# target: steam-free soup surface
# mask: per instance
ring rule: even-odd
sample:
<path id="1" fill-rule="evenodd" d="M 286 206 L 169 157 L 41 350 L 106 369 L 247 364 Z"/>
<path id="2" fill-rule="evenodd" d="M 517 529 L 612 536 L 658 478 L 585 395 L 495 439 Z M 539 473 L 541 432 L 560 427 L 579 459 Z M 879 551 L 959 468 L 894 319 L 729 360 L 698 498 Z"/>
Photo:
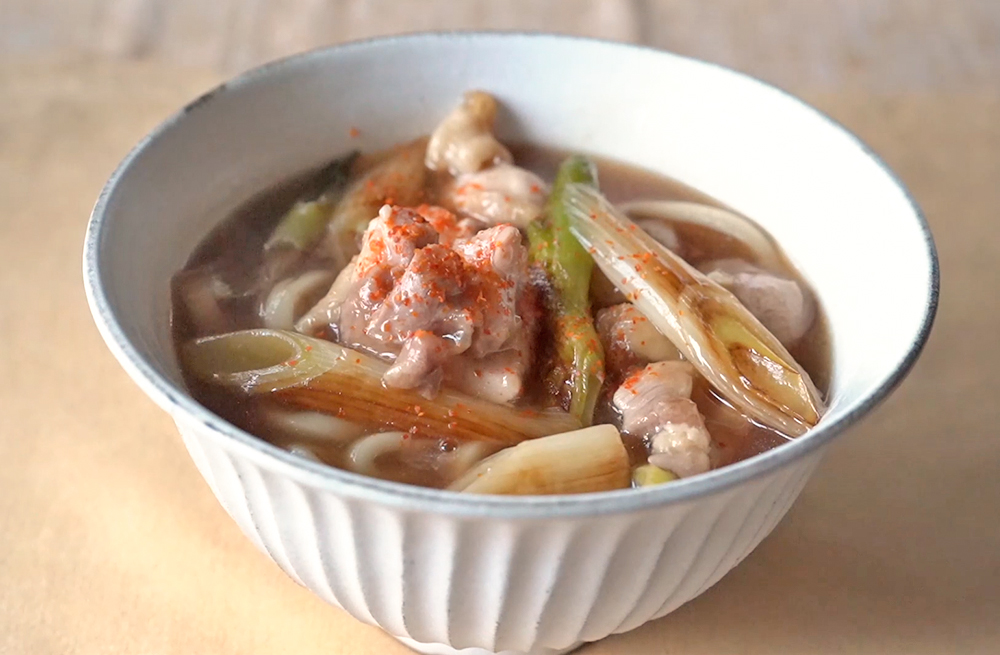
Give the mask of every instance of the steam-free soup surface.
<path id="1" fill-rule="evenodd" d="M 189 374 L 186 383 L 200 402 L 235 425 L 274 444 L 334 466 L 392 480 L 429 487 L 446 487 L 481 459 L 499 450 L 499 446 L 487 441 L 468 444 L 447 434 L 402 434 L 394 425 L 353 427 L 336 417 L 292 407 L 278 394 L 250 395 L 215 385 Z M 217 330 L 223 331 L 262 327 L 261 298 L 255 290 L 265 264 L 262 252 L 277 223 L 299 198 L 315 196 L 324 184 L 320 172 L 312 171 L 294 176 L 259 194 L 231 214 L 198 247 L 175 286 L 174 335 L 179 348 L 198 335 L 178 286 L 207 267 L 223 271 L 231 292 L 219 306 L 224 314 Z M 702 377 L 696 378 L 692 396 L 711 436 L 711 467 L 724 466 L 782 444 L 788 437 L 739 415 Z M 678 200 L 717 205 L 712 199 L 669 178 L 622 163 L 594 157 L 603 194 L 614 204 L 638 200 Z M 718 260 L 757 261 L 754 252 L 738 239 L 703 225 L 656 218 L 677 235 L 686 260 L 695 267 Z M 793 357 L 804 366 L 820 389 L 825 389 L 829 373 L 829 348 L 823 318 L 818 315 L 804 336 L 788 347 Z M 515 162 L 546 180 L 553 180 L 559 165 L 570 153 L 523 143 L 510 148 Z M 621 423 L 610 397 L 622 379 L 609 372 L 595 412 L 595 422 Z M 532 375 L 527 390 L 512 404 L 527 411 L 549 404 L 540 399 L 546 394 L 539 375 Z M 595 312 L 619 299 L 613 287 L 599 271 L 594 272 L 592 300 Z M 633 468 L 644 465 L 649 455 L 648 440 L 627 434 L 622 435 Z M 306 257 L 290 263 L 280 275 L 290 278 L 331 264 L 318 257 Z M 792 266 L 783 261 L 777 272 L 805 286 Z M 333 279 L 331 275 L 305 303 L 318 301 Z M 365 441 L 365 436 L 384 431 L 384 435 Z M 425 199 L 433 200 L 433 189 Z"/>

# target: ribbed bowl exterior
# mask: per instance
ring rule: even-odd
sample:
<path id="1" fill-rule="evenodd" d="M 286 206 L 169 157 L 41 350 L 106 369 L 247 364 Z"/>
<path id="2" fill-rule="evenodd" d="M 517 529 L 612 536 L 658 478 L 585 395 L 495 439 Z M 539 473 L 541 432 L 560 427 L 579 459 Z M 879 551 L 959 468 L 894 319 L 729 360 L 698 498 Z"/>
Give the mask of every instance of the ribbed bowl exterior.
<path id="1" fill-rule="evenodd" d="M 910 369 L 927 337 L 937 304 L 938 272 L 933 242 L 920 212 L 889 170 L 858 140 L 825 117 L 782 92 L 728 69 L 649 49 L 554 35 L 441 33 L 385 38 L 307 53 L 248 72 L 197 99 L 161 125 L 131 152 L 112 176 L 95 206 L 84 249 L 84 281 L 96 324 L 122 366 L 156 403 L 172 414 L 199 469 L 227 511 L 252 541 L 292 577 L 323 598 L 428 654 L 512 652 L 550 655 L 660 617 L 703 592 L 749 553 L 785 514 L 832 439 L 867 413 Z M 829 325 L 832 376 L 823 421 L 806 435 L 743 464 L 667 488 L 570 499 L 460 499 L 330 472 L 281 452 L 222 421 L 189 397 L 182 382 L 169 325 L 169 280 L 221 216 L 292 171 L 309 169 L 355 147 L 371 152 L 426 132 L 472 87 L 496 94 L 504 108 L 497 128 L 502 139 L 593 153 L 668 175 L 760 221 L 811 285 Z"/>
<path id="2" fill-rule="evenodd" d="M 403 510 L 361 500 L 345 498 L 267 469 L 205 433 L 206 427 L 177 415 L 176 420 L 189 452 L 219 501 L 243 532 L 293 579 L 360 620 L 378 626 L 410 646 L 428 653 L 474 652 L 553 653 L 631 629 L 666 614 L 705 591 L 753 550 L 784 516 L 819 460 L 822 449 L 766 474 L 708 496 L 638 512 L 552 519 L 514 519 L 455 516 Z"/>

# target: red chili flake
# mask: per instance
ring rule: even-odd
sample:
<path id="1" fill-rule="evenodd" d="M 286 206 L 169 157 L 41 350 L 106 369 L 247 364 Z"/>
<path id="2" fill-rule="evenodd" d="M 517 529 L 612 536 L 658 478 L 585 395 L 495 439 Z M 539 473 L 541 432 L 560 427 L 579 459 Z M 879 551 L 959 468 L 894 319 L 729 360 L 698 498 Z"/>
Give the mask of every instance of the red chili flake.
<path id="1" fill-rule="evenodd" d="M 309 352 L 310 351 L 314 348 L 310 345 L 308 345 L 305 347 L 305 351 Z"/>
<path id="2" fill-rule="evenodd" d="M 352 138 L 357 138 L 360 134 L 360 130 L 356 127 L 352 126 L 349 130 L 348 133 L 351 139 Z"/>
<path id="3" fill-rule="evenodd" d="M 539 185 L 535 184 L 532 184 L 530 188 L 530 192 L 533 193 L 539 193 L 540 189 Z"/>
<path id="4" fill-rule="evenodd" d="M 299 360 L 297 359 L 293 359 L 291 360 L 290 360 L 286 363 L 290 366 L 296 366 L 299 362 Z"/>
<path id="5" fill-rule="evenodd" d="M 457 412 L 452 408 L 450 408 L 447 413 L 449 417 L 453 418 L 457 416 Z"/>
<path id="6" fill-rule="evenodd" d="M 358 357 L 355 361 L 356 364 L 361 364 L 362 362 L 363 361 L 359 358 Z"/>
<path id="7" fill-rule="evenodd" d="M 452 421 L 447 424 L 447 427 L 452 430 L 456 430 L 459 426 L 460 425 L 456 422 Z"/>

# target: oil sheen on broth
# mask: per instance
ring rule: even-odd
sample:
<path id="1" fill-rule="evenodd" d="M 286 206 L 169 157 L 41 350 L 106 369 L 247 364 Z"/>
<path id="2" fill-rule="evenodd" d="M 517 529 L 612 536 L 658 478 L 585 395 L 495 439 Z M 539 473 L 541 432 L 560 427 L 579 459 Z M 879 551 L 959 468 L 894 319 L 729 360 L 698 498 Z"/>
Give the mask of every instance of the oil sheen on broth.
<path id="1" fill-rule="evenodd" d="M 261 251 L 277 223 L 298 198 L 314 196 L 321 186 L 314 170 L 281 183 L 257 195 L 226 218 L 202 241 L 175 282 L 172 328 L 178 350 L 196 334 L 178 290 L 187 275 L 193 275 L 209 261 L 226 270 L 230 292 L 222 306 L 226 330 L 261 327 L 260 300 L 252 291 L 262 263 Z M 356 450 L 356 439 L 324 439 L 325 418 L 292 410 L 274 396 L 244 394 L 209 383 L 185 370 L 186 382 L 195 398 L 209 409 L 244 430 L 274 444 L 342 469 L 356 469 L 356 459 L 369 456 Z M 405 483 L 438 488 L 451 484 L 460 470 L 499 449 L 483 442 L 473 453 L 462 451 L 465 462 L 457 461 L 460 444 L 446 434 L 409 436 L 386 425 L 385 449 L 376 448 L 377 467 L 368 462 L 368 474 Z M 711 436 L 711 468 L 716 468 L 750 457 L 787 441 L 775 430 L 748 419 L 722 399 L 702 377 L 697 375 L 691 395 Z M 715 200 L 666 177 L 619 162 L 593 157 L 599 171 L 600 191 L 614 204 L 638 200 L 681 200 L 719 206 Z M 683 245 L 684 258 L 696 268 L 710 261 L 735 259 L 755 261 L 755 254 L 740 240 L 704 225 L 662 219 Z M 816 386 L 825 394 L 830 373 L 830 347 L 824 319 L 819 311 L 805 335 L 789 346 L 790 354 L 807 370 Z M 509 148 L 517 164 L 550 182 L 569 153 L 522 143 Z M 623 382 L 609 374 L 595 409 L 595 423 L 620 421 L 611 401 L 615 385 Z M 615 291 L 596 267 L 592 279 L 594 311 L 615 300 Z M 649 451 L 647 440 L 622 434 L 633 467 L 645 464 Z M 529 385 L 518 402 L 522 407 L 534 404 L 545 390 Z M 776 272 L 807 286 L 790 264 L 783 260 Z M 312 264 L 308 259 L 292 264 L 285 274 L 308 269 Z"/>

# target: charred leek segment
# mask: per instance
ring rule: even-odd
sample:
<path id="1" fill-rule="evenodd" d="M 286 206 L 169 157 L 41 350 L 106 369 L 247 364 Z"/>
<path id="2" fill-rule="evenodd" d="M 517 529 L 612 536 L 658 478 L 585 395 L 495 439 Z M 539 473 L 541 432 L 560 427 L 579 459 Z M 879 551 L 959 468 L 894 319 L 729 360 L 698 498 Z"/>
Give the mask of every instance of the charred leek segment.
<path id="1" fill-rule="evenodd" d="M 343 194 L 348 182 L 352 168 L 359 155 L 359 151 L 354 151 L 330 164 L 319 174 L 325 189 L 313 200 L 296 202 L 293 206 L 282 218 L 265 245 L 265 252 L 284 247 L 288 247 L 301 251 L 307 250 L 317 243 L 333 214 L 334 208 Z"/>
<path id="2" fill-rule="evenodd" d="M 817 423 L 823 410 L 822 401 L 808 375 L 781 344 L 732 294 L 713 282 L 647 235 L 619 212 L 590 186 L 577 184 L 567 187 L 564 196 L 572 231 L 589 250 L 602 270 L 725 398 L 746 415 L 789 436 L 798 436 Z"/>
<path id="3" fill-rule="evenodd" d="M 746 245 L 757 258 L 757 263 L 765 268 L 776 270 L 781 266 L 781 256 L 772 238 L 752 220 L 729 210 L 699 203 L 682 201 L 637 201 L 621 205 L 618 210 L 630 218 L 658 218 L 677 223 L 687 223 L 705 227 L 728 236 Z"/>
<path id="4" fill-rule="evenodd" d="M 197 340 L 184 345 L 182 353 L 187 369 L 202 380 L 249 394 L 271 393 L 276 400 L 291 408 L 320 412 L 336 416 L 352 423 L 375 428 L 391 427 L 400 430 L 472 441 L 480 440 L 506 445 L 580 427 L 576 419 L 562 411 L 530 412 L 487 402 L 445 388 L 431 401 L 413 391 L 401 390 L 386 391 L 382 384 L 382 376 L 389 365 L 368 355 L 328 342 L 281 330 L 255 329 L 229 333 Z"/>
<path id="5" fill-rule="evenodd" d="M 450 486 L 450 490 L 484 494 L 536 495 L 582 493 L 627 488 L 631 482 L 628 455 L 618 432 L 613 426 L 606 424 L 524 442 L 514 447 L 508 448 L 484 460 Z"/>
<path id="6" fill-rule="evenodd" d="M 342 269 L 359 250 L 359 241 L 368 224 L 377 215 L 381 205 L 388 204 L 407 206 L 419 204 L 423 192 L 426 173 L 424 165 L 424 155 L 427 139 L 421 138 L 400 147 L 389 157 L 379 162 L 347 187 L 334 211 L 319 249 L 322 254 L 333 259 L 336 271 Z"/>
<path id="7" fill-rule="evenodd" d="M 529 224 L 528 231 L 531 262 L 544 270 L 551 285 L 551 293 L 547 299 L 550 328 L 554 340 L 555 360 L 549 374 L 549 386 L 556 390 L 569 390 L 569 412 L 587 426 L 591 423 L 597 398 L 604 379 L 603 353 L 591 313 L 589 292 L 593 260 L 570 231 L 563 194 L 568 184 L 573 183 L 593 187 L 597 186 L 597 172 L 593 164 L 583 157 L 573 156 L 563 162 L 557 174 L 544 219 Z"/>

